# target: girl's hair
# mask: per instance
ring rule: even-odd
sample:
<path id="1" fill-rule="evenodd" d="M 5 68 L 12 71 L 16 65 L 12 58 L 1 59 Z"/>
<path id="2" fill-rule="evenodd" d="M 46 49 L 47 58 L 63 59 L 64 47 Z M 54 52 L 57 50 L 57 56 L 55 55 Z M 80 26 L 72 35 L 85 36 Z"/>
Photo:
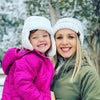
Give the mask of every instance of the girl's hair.
<path id="1" fill-rule="evenodd" d="M 38 29 L 34 29 L 36 30 L 31 30 L 28 38 L 30 39 L 31 34 L 36 32 Z M 21 50 L 24 50 L 26 48 L 21 47 Z"/>
<path id="2" fill-rule="evenodd" d="M 29 36 L 29 40 L 31 35 L 31 34 L 36 32 L 38 29 L 34 29 L 36 30 L 31 30 Z"/>

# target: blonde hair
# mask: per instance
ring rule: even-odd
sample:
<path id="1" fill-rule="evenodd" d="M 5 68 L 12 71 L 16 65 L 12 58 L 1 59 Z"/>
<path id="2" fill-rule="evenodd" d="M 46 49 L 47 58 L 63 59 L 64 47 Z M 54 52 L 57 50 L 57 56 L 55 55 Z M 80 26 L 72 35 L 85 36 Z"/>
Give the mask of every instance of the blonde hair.
<path id="1" fill-rule="evenodd" d="M 76 56 L 76 60 L 74 69 L 71 79 L 71 81 L 72 83 L 75 79 L 81 67 L 83 59 L 82 61 L 82 59 L 84 54 L 84 56 L 90 66 L 95 68 L 97 72 L 98 73 L 99 73 L 97 68 L 93 67 L 95 66 L 90 59 L 90 56 L 88 55 L 86 50 L 82 50 L 84 49 L 82 47 L 79 39 L 77 35 L 77 47 Z"/>
<path id="2" fill-rule="evenodd" d="M 85 49 L 84 51 L 81 45 L 81 41 L 80 43 L 79 37 L 80 36 L 76 35 L 77 39 L 77 45 L 76 58 L 74 70 L 72 76 L 70 80 L 72 83 L 74 81 L 80 69 L 81 68 L 83 55 L 85 56 L 83 57 L 85 57 L 87 61 L 90 66 L 94 66 L 93 65 L 89 57 L 88 55 L 87 57 L 87 52 Z M 54 66 L 55 67 L 57 63 L 57 55 L 55 55 L 51 60 Z M 71 58 L 70 57 L 70 59 L 71 59 Z M 69 59 L 69 61 L 70 61 L 70 60 Z"/>
<path id="3" fill-rule="evenodd" d="M 71 82 L 73 82 L 78 73 L 80 68 L 81 68 L 82 60 L 82 48 L 78 35 L 76 35 L 77 39 L 77 47 L 76 56 L 76 60 L 74 70 L 71 78 Z M 55 55 L 51 60 L 54 66 L 55 67 L 57 63 L 57 55 Z"/>
<path id="4" fill-rule="evenodd" d="M 74 70 L 71 78 L 71 82 L 73 82 L 78 73 L 80 68 L 81 68 L 82 60 L 82 47 L 79 39 L 77 35 L 76 34 L 77 38 L 77 47 L 76 56 L 76 60 Z"/>
<path id="5" fill-rule="evenodd" d="M 76 56 L 76 60 L 74 70 L 71 78 L 71 82 L 73 82 L 78 73 L 82 63 L 82 47 L 78 36 L 76 34 L 77 40 L 77 47 Z M 55 67 L 57 63 L 57 55 L 55 55 L 51 60 L 54 66 Z"/>

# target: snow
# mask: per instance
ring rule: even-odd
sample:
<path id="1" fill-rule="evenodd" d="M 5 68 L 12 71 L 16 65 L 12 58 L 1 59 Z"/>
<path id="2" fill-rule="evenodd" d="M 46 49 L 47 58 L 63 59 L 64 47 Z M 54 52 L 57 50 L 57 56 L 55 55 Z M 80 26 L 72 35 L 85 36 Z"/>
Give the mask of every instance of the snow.
<path id="1" fill-rule="evenodd" d="M 0 69 L 0 74 L 3 74 L 4 73 L 1 67 Z"/>
<path id="2" fill-rule="evenodd" d="M 2 74 L 4 74 L 2 68 L 0 68 L 0 100 L 1 100 L 1 99 L 3 88 L 4 83 L 5 79 L 5 75 Z"/>
<path id="3" fill-rule="evenodd" d="M 1 100 L 2 92 L 3 91 L 3 87 L 0 87 L 0 100 Z"/>
<path id="4" fill-rule="evenodd" d="M 1 77 L 0 75 L 0 86 L 4 84 L 5 78 L 5 76 Z"/>

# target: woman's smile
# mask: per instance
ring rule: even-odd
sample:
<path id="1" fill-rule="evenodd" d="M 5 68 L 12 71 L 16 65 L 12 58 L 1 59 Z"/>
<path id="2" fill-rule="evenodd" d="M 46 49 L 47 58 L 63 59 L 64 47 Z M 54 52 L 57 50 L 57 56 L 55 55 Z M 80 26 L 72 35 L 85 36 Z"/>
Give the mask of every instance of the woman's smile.
<path id="1" fill-rule="evenodd" d="M 69 52 L 71 48 L 72 47 L 61 47 L 62 52 Z"/>
<path id="2" fill-rule="evenodd" d="M 57 51 L 59 54 L 65 58 L 69 58 L 70 57 L 76 52 L 77 48 L 77 43 L 76 34 L 73 30 L 69 29 L 61 29 L 57 31 L 55 37 Z"/>

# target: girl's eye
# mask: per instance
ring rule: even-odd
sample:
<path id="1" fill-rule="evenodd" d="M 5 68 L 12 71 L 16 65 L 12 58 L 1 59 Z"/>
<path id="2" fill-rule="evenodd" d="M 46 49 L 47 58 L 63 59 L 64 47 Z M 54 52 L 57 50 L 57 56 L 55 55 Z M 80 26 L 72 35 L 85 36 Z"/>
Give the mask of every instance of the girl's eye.
<path id="1" fill-rule="evenodd" d="M 37 37 L 33 37 L 32 39 L 37 39 Z"/>

